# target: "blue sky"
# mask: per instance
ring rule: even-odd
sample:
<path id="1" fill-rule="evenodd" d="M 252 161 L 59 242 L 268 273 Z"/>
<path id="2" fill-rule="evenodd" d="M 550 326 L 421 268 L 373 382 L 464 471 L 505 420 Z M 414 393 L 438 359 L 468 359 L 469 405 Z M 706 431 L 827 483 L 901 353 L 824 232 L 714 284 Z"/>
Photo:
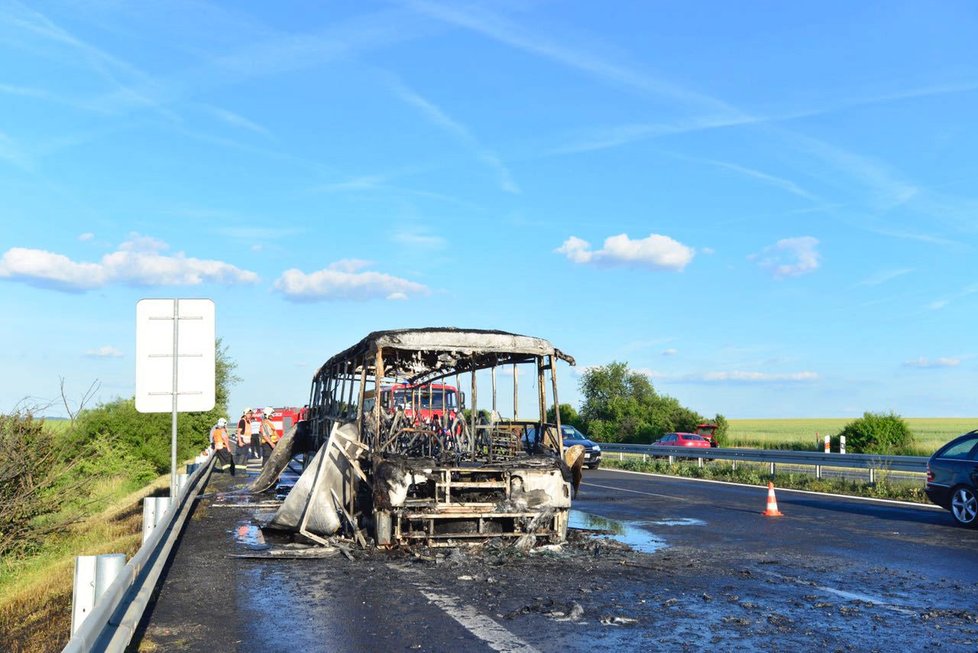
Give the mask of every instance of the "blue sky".
<path id="1" fill-rule="evenodd" d="M 0 1 L 0 289 L 5 373 L 0 380 L 0 409 L 51 404 L 43 413 L 60 415 L 60 379 L 72 404 L 97 380 L 99 401 L 133 394 L 135 303 L 144 297 L 210 297 L 217 303 L 217 329 L 244 380 L 232 390 L 232 413 L 246 406 L 304 404 L 317 365 L 374 329 L 437 325 L 500 329 L 544 337 L 577 358 L 578 369 L 561 374 L 562 400 L 576 404 L 580 370 L 619 359 L 649 374 L 656 388 L 704 414 L 734 417 L 829 417 L 892 410 L 906 416 L 976 416 L 978 277 L 969 263 L 978 243 L 978 10 L 973 3 L 445 2 L 50 2 L 40 6 Z"/>

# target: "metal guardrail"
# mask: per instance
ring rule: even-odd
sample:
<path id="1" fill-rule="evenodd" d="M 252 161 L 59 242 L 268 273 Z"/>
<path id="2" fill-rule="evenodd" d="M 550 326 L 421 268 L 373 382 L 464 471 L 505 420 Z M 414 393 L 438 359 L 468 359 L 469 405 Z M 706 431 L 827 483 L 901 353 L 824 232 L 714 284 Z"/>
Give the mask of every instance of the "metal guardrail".
<path id="1" fill-rule="evenodd" d="M 183 489 L 174 500 L 163 521 L 159 522 L 139 550 L 99 599 L 95 607 L 71 638 L 63 650 L 64 653 L 87 653 L 93 651 L 122 652 L 126 650 L 142 618 L 163 569 L 178 538 L 200 488 L 206 483 L 214 463 L 212 456 L 189 477 Z"/>
<path id="2" fill-rule="evenodd" d="M 845 454 L 804 451 L 727 448 L 696 448 L 608 443 L 600 443 L 603 453 L 627 453 L 661 457 L 739 461 L 775 464 L 809 465 L 819 467 L 829 467 L 926 473 L 928 458 L 917 456 L 890 456 L 870 454 Z"/>

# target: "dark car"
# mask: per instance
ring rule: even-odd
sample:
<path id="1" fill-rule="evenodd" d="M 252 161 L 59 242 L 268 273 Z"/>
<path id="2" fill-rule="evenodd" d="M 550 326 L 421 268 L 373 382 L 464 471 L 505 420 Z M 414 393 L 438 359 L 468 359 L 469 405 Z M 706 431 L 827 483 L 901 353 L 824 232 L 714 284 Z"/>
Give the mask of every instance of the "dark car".
<path id="1" fill-rule="evenodd" d="M 598 469 L 601 459 L 601 449 L 598 444 L 590 440 L 582 433 L 573 426 L 562 425 L 561 430 L 564 449 L 574 445 L 580 445 L 584 447 L 584 464 L 591 469 Z M 540 446 L 536 439 L 536 427 L 530 426 L 523 435 L 523 443 L 528 451 Z M 548 426 L 548 430 L 552 429 L 552 426 Z"/>
<path id="2" fill-rule="evenodd" d="M 960 436 L 949 442 L 932 455 L 928 462 L 925 492 L 932 502 L 950 511 L 956 522 L 960 525 L 973 528 L 978 526 L 978 429 Z"/>
<path id="3" fill-rule="evenodd" d="M 562 425 L 561 429 L 563 440 L 563 445 L 565 449 L 574 445 L 581 445 L 585 447 L 585 454 L 584 463 L 589 469 L 594 469 L 598 468 L 601 460 L 601 449 L 598 444 L 590 440 L 582 433 L 573 426 L 566 425 Z"/>

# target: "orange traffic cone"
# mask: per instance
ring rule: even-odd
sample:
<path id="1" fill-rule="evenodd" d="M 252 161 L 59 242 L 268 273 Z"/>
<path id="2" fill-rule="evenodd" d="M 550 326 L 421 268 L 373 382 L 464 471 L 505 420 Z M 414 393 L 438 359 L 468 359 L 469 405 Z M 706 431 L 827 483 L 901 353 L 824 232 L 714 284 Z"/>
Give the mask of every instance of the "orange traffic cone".
<path id="1" fill-rule="evenodd" d="M 783 515 L 778 509 L 773 482 L 769 482 L 768 487 L 767 508 L 762 514 L 769 517 L 779 517 Z"/>

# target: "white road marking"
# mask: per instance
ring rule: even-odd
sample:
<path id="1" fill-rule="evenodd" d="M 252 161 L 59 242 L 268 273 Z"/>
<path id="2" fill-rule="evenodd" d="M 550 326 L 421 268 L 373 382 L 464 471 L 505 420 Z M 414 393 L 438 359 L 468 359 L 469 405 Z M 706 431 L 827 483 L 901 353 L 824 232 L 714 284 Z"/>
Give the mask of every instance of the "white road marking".
<path id="1" fill-rule="evenodd" d="M 411 582 L 426 599 L 438 607 L 471 634 L 485 643 L 492 649 L 501 653 L 540 653 L 540 651 L 514 634 L 491 618 L 481 613 L 472 606 L 464 604 L 460 598 L 439 591 L 418 581 Z M 410 567 L 389 563 L 389 567 L 407 575 L 420 576 L 421 572 Z"/>
<path id="2" fill-rule="evenodd" d="M 778 487 L 777 492 L 788 492 L 823 497 L 828 497 L 873 503 L 887 504 L 920 509 L 941 511 L 945 509 L 935 505 L 905 501 L 829 493 Z M 612 468 L 606 468 L 602 471 L 653 477 L 681 481 L 689 481 L 703 483 L 710 483 L 744 487 L 766 489 L 766 485 L 758 485 L 710 479 L 705 479 L 647 472 L 641 472 Z M 633 490 L 625 490 L 621 488 L 609 488 L 641 493 Z M 593 484 L 597 487 L 608 487 Z M 666 495 L 651 495 L 655 496 L 668 496 Z M 587 482 L 581 485 L 589 485 Z"/>
<path id="3" fill-rule="evenodd" d="M 677 500 L 682 501 L 688 501 L 688 499 L 671 495 L 660 494 L 634 490 L 611 486 L 609 486 L 593 483 L 583 483 L 582 485 L 589 487 L 594 487 L 638 494 L 643 495 Z"/>
<path id="4" fill-rule="evenodd" d="M 420 592 L 430 601 L 442 609 L 445 613 L 473 635 L 484 642 L 491 648 L 502 653 L 516 652 L 539 653 L 538 650 L 490 618 L 480 613 L 473 607 L 462 603 L 457 598 L 436 592 L 419 586 Z"/>

